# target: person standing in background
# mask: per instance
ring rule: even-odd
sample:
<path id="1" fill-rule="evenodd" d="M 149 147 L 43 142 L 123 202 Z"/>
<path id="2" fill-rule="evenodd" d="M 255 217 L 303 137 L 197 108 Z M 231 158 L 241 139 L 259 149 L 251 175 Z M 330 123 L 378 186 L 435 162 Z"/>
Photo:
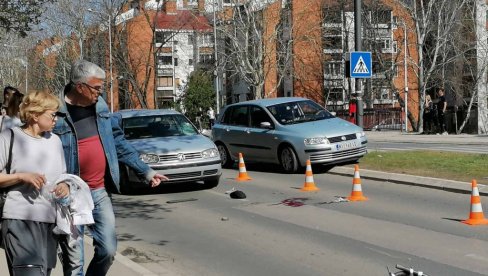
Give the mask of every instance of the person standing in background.
<path id="1" fill-rule="evenodd" d="M 433 111 L 433 102 L 430 95 L 427 94 L 425 98 L 424 107 L 424 112 L 423 117 L 425 128 L 424 127 L 424 132 L 425 134 L 429 134 L 432 133 L 433 129 L 432 131 Z"/>
<path id="2" fill-rule="evenodd" d="M 442 135 L 448 135 L 448 134 L 445 128 L 445 114 L 447 107 L 447 103 L 445 98 L 444 89 L 440 88 L 438 92 L 438 100 L 439 100 L 437 104 L 438 125 L 438 129 Z"/>
<path id="3" fill-rule="evenodd" d="M 17 89 L 11 86 L 7 86 L 4 88 L 3 95 L 3 99 L 2 108 L 6 109 L 8 105 L 9 101 L 11 97 L 14 93 L 19 93 L 21 92 Z"/>
<path id="4" fill-rule="evenodd" d="M 215 113 L 212 107 L 211 106 L 207 112 L 207 116 L 209 117 L 210 126 L 210 130 L 214 124 L 215 120 Z"/>
<path id="5" fill-rule="evenodd" d="M 5 115 L 2 115 L 0 125 L 0 133 L 7 129 L 10 129 L 17 126 L 21 126 L 22 122 L 19 117 L 20 107 L 22 101 L 25 96 L 18 91 L 13 93 L 8 96 L 7 105 L 5 109 Z"/>

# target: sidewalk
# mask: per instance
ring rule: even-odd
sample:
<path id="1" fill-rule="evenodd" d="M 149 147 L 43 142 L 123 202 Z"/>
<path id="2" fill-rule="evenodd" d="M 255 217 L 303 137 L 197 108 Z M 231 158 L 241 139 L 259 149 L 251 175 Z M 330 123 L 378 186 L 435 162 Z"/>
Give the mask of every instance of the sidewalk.
<path id="1" fill-rule="evenodd" d="M 453 135 L 426 135 L 414 133 L 403 133 L 399 131 L 367 131 L 366 136 L 370 142 L 389 142 L 412 143 L 427 143 L 465 144 L 485 146 L 488 146 L 488 135 L 471 135 L 467 134 Z M 385 172 L 361 169 L 361 176 L 362 178 L 389 182 L 399 184 L 411 185 L 462 193 L 471 193 L 471 183 L 435 178 L 403 174 Z M 329 171 L 329 173 L 346 176 L 353 176 L 354 170 L 352 166 L 343 166 L 339 167 L 335 167 Z M 479 191 L 481 195 L 488 195 L 488 186 L 478 183 Z"/>
<path id="2" fill-rule="evenodd" d="M 114 262 L 109 271 L 108 276 L 145 276 L 168 275 L 173 275 L 170 271 L 158 271 L 158 274 L 152 272 L 119 253 L 117 253 Z M 87 262 L 85 265 L 85 272 L 88 264 L 92 257 L 94 252 L 94 249 L 92 245 L 92 239 L 85 235 L 85 261 Z M 0 275 L 4 276 L 9 275 L 8 269 L 6 264 L 5 253 L 4 249 L 0 249 Z M 63 276 L 63 274 L 60 262 L 58 258 L 56 268 L 52 271 L 51 276 Z"/>
<path id="3" fill-rule="evenodd" d="M 380 142 L 391 142 L 414 143 L 447 143 L 460 144 L 483 145 L 488 145 L 488 135 L 479 135 L 463 134 L 455 135 L 457 134 L 441 135 L 429 135 L 414 133 L 408 133 L 397 131 L 366 131 L 366 136 L 369 141 Z"/>

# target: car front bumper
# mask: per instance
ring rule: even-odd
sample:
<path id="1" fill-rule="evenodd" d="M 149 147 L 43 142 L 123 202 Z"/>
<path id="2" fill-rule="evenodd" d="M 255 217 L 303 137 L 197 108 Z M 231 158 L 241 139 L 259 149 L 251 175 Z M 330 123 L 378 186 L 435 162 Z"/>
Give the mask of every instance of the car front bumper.
<path id="1" fill-rule="evenodd" d="M 221 164 L 220 158 L 219 160 L 214 160 L 196 163 L 171 165 L 155 164 L 148 165 L 158 173 L 164 175 L 170 179 L 161 183 L 163 184 L 169 184 L 179 182 L 185 182 L 202 181 L 214 179 L 219 178 L 222 173 Z M 134 182 L 138 181 L 137 176 L 131 171 L 129 171 L 129 181 Z"/>
<path id="2" fill-rule="evenodd" d="M 326 147 L 310 149 L 306 149 L 301 153 L 299 155 L 300 161 L 309 159 L 312 164 L 339 164 L 347 162 L 356 160 L 364 156 L 367 152 L 367 140 L 363 140 L 359 141 L 356 141 L 358 146 L 352 147 L 340 147 L 348 144 L 341 143 L 331 144 Z"/>

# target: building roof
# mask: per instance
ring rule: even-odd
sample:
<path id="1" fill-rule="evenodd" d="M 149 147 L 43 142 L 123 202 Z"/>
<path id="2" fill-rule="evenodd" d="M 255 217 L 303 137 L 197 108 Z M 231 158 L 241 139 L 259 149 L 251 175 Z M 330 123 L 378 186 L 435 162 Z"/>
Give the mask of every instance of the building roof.
<path id="1" fill-rule="evenodd" d="M 177 10 L 175 14 L 162 13 L 158 13 L 156 17 L 156 29 L 175 30 L 185 30 L 208 31 L 212 31 L 212 27 L 206 17 L 197 13 L 193 12 L 189 10 Z"/>

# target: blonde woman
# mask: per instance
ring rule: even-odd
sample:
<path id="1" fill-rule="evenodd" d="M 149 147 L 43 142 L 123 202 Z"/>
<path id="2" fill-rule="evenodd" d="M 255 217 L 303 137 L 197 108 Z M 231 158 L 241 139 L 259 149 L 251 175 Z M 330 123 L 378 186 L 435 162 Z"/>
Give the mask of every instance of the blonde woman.
<path id="1" fill-rule="evenodd" d="M 25 96 L 20 106 L 20 118 L 25 124 L 21 127 L 15 127 L 0 134 L 0 179 L 0 188 L 6 188 L 8 192 L 3 210 L 2 235 L 10 275 L 49 275 L 56 264 L 56 256 L 57 240 L 52 230 L 55 226 L 56 211 L 55 204 L 44 197 L 42 189 L 44 185 L 55 182 L 66 169 L 62 145 L 59 137 L 51 133 L 57 119 L 56 114 L 60 104 L 58 98 L 48 93 L 40 92 L 34 92 Z M 69 187 L 64 183 L 60 183 L 47 193 L 52 193 L 61 198 L 69 195 Z M 9 174 L 6 170 L 10 153 L 11 159 Z M 9 145 L 13 142 L 11 152 Z"/>
<path id="2" fill-rule="evenodd" d="M 430 95 L 427 94 L 425 98 L 424 107 L 423 119 L 424 123 L 424 133 L 429 134 L 433 132 L 432 125 L 434 112 L 433 107 L 433 102 Z"/>

